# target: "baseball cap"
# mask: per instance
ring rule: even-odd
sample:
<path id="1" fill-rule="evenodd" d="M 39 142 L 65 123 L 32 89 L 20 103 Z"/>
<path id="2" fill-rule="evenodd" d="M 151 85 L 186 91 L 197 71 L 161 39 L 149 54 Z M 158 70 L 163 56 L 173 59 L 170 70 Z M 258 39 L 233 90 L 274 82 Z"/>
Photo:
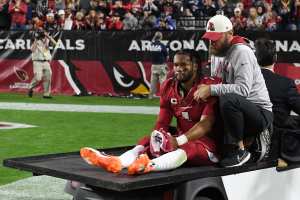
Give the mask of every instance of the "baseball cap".
<path id="1" fill-rule="evenodd" d="M 224 32 L 227 32 L 233 29 L 233 26 L 230 20 L 230 19 L 223 15 L 215 15 L 207 22 L 206 31 L 206 33 L 201 37 L 204 39 L 215 41 L 219 40 Z"/>
<path id="2" fill-rule="evenodd" d="M 65 13 L 65 11 L 61 9 L 62 10 L 58 10 L 58 15 L 64 15 Z"/>
<path id="3" fill-rule="evenodd" d="M 46 16 L 49 17 L 54 17 L 54 13 L 50 12 L 49 13 L 48 12 Z"/>

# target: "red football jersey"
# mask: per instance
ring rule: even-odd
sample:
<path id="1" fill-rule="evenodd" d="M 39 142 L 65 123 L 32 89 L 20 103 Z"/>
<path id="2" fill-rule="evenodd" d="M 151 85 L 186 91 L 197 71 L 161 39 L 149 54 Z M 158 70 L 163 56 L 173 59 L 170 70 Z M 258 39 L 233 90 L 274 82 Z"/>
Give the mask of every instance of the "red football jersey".
<path id="1" fill-rule="evenodd" d="M 194 99 L 194 92 L 196 91 L 199 84 L 216 84 L 220 83 L 220 79 L 209 77 L 205 77 L 200 80 L 195 82 L 193 86 L 184 98 L 180 95 L 179 82 L 173 78 L 167 79 L 163 84 L 160 91 L 161 95 L 160 102 L 160 110 L 156 124 L 155 129 L 158 130 L 162 128 L 167 131 L 173 117 L 177 118 L 177 128 L 178 134 L 183 134 L 193 127 L 196 123 L 200 121 L 202 115 L 214 115 L 214 105 L 216 101 L 216 97 L 210 97 L 206 102 L 202 101 L 198 102 Z"/>

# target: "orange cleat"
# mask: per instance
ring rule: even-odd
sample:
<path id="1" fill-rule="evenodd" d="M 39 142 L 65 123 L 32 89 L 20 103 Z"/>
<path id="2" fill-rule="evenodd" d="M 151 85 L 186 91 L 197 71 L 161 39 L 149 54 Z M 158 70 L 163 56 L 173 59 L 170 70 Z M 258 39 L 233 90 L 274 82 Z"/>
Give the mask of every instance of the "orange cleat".
<path id="1" fill-rule="evenodd" d="M 86 147 L 82 148 L 81 147 L 80 153 L 81 157 L 89 164 L 95 166 L 103 168 L 109 172 L 118 173 L 122 170 L 122 167 L 120 159 L 116 156 L 105 155 L 98 151 L 94 149 Z"/>
<path id="2" fill-rule="evenodd" d="M 128 174 L 130 175 L 139 174 L 148 173 L 153 170 L 153 166 L 151 165 L 151 161 L 147 155 L 145 154 L 141 154 L 128 168 Z"/>

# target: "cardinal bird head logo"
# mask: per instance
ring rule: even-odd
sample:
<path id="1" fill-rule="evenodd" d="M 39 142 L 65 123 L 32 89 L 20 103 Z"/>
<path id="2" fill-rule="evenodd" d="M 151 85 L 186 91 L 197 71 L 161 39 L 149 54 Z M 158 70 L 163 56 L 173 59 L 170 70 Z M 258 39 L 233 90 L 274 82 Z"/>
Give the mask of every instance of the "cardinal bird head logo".
<path id="1" fill-rule="evenodd" d="M 116 91 L 117 91 L 134 94 L 140 94 L 144 95 L 149 94 L 150 83 L 147 81 L 144 67 L 142 63 L 140 62 L 133 62 L 126 61 L 122 62 L 117 62 L 112 64 L 113 84 Z"/>
<path id="2" fill-rule="evenodd" d="M 210 22 L 208 24 L 208 28 L 206 28 L 210 31 L 215 31 L 215 28 L 214 23 Z"/>
<path id="3" fill-rule="evenodd" d="M 14 66 L 13 68 L 14 70 L 15 75 L 19 78 L 19 80 L 23 81 L 27 81 L 29 78 L 29 77 L 26 71 L 22 69 L 18 68 Z"/>

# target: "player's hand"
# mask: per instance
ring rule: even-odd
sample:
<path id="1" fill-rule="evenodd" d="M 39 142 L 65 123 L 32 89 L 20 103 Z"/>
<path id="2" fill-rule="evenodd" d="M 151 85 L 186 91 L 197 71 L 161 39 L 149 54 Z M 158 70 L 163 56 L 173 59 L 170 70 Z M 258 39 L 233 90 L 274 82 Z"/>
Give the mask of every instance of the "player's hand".
<path id="1" fill-rule="evenodd" d="M 171 149 L 176 150 L 177 149 L 179 145 L 178 144 L 176 138 L 172 136 L 170 140 L 171 145 L 173 148 Z"/>
<path id="2" fill-rule="evenodd" d="M 210 85 L 202 84 L 201 83 L 198 87 L 198 88 L 194 93 L 194 99 L 198 101 L 202 100 L 203 101 L 207 101 L 207 98 L 211 96 L 211 92 Z"/>

